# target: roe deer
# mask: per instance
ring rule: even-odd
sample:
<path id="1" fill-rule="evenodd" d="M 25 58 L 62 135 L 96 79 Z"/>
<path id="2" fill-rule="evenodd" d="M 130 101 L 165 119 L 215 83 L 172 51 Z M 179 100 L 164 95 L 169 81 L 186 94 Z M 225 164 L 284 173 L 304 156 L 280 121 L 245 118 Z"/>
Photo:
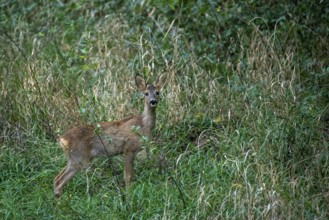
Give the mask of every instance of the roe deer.
<path id="1" fill-rule="evenodd" d="M 62 194 L 63 188 L 67 183 L 71 179 L 83 168 L 89 165 L 94 157 L 107 156 L 112 156 L 124 154 L 124 178 L 126 187 L 128 188 L 133 176 L 133 164 L 135 156 L 142 148 L 141 135 L 151 139 L 151 131 L 156 122 L 156 109 L 158 102 L 159 92 L 166 79 L 165 75 L 159 76 L 154 84 L 146 84 L 145 80 L 140 76 L 136 75 L 134 80 L 139 91 L 144 92 L 145 99 L 144 110 L 142 114 L 134 116 L 127 117 L 121 120 L 109 122 L 100 122 L 97 126 L 91 125 L 84 125 L 75 127 L 67 132 L 59 138 L 60 144 L 67 156 L 68 161 L 66 167 L 54 178 L 54 194 L 58 197 Z"/>

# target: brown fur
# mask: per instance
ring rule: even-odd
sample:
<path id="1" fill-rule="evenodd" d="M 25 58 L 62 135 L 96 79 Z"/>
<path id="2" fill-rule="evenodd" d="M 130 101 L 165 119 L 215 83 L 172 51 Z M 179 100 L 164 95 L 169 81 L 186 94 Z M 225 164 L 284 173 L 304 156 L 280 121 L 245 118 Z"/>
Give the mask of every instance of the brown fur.
<path id="1" fill-rule="evenodd" d="M 67 156 L 68 160 L 67 164 L 61 172 L 54 178 L 54 192 L 56 196 L 60 196 L 62 194 L 63 188 L 67 183 L 71 179 L 83 168 L 89 165 L 94 157 L 104 157 L 114 156 L 120 154 L 124 154 L 125 167 L 124 170 L 124 176 L 126 187 L 129 187 L 133 174 L 133 164 L 135 156 L 141 149 L 141 136 L 145 136 L 151 139 L 151 129 L 155 126 L 156 116 L 156 108 L 158 100 L 157 92 L 159 91 L 164 83 L 165 79 L 162 75 L 159 77 L 154 85 L 146 85 L 145 80 L 138 75 L 134 79 L 139 90 L 145 93 L 145 101 L 144 110 L 142 114 L 135 116 L 129 116 L 121 120 L 110 122 L 102 122 L 96 125 L 85 125 L 74 127 L 59 138 L 60 144 Z"/>

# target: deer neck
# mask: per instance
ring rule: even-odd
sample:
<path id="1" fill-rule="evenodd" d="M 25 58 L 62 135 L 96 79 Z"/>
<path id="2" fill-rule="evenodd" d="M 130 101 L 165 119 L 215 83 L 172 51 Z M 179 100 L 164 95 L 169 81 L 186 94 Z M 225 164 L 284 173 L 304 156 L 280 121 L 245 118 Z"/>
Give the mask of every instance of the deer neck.
<path id="1" fill-rule="evenodd" d="M 145 102 L 144 110 L 142 114 L 141 115 L 141 119 L 143 131 L 144 135 L 145 135 L 150 138 L 151 138 L 151 132 L 154 127 L 155 127 L 156 119 L 156 108 L 152 108 L 146 103 Z"/>

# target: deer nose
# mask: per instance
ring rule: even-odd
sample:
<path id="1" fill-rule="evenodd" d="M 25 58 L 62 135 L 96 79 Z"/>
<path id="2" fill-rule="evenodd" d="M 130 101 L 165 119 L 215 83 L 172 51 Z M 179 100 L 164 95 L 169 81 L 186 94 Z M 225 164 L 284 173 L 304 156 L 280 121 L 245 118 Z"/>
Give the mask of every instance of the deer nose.
<path id="1" fill-rule="evenodd" d="M 154 106 L 157 104 L 157 100 L 155 99 L 151 99 L 150 102 L 151 105 Z"/>

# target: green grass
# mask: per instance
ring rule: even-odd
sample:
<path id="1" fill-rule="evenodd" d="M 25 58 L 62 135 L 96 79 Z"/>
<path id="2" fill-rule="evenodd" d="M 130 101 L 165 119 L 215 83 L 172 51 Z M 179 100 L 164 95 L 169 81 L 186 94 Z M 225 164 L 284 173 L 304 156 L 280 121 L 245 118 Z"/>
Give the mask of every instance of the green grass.
<path id="1" fill-rule="evenodd" d="M 143 1 L 115 1 L 108 3 L 100 1 L 69 1 L 38 2 L 30 1 L 1 1 L 0 70 L 0 122 L 1 130 L 0 147 L 0 219 L 328 219 L 329 186 L 328 97 L 329 92 L 327 27 L 325 20 L 329 15 L 325 8 L 303 2 L 298 7 L 284 2 L 268 5 L 228 3 L 172 1 L 168 4 L 155 0 Z M 53 179 L 66 163 L 64 155 L 55 139 L 74 125 L 119 119 L 127 115 L 140 112 L 143 106 L 134 84 L 134 74 L 139 73 L 151 81 L 164 71 L 169 75 L 157 112 L 157 127 L 154 132 L 154 140 L 148 144 L 151 151 L 151 160 L 138 158 L 135 164 L 135 178 L 129 191 L 124 188 L 122 158 L 96 159 L 90 168 L 80 173 L 67 185 L 61 198 L 56 199 L 53 194 Z M 318 19 L 316 29 L 312 25 L 313 19 Z"/>

